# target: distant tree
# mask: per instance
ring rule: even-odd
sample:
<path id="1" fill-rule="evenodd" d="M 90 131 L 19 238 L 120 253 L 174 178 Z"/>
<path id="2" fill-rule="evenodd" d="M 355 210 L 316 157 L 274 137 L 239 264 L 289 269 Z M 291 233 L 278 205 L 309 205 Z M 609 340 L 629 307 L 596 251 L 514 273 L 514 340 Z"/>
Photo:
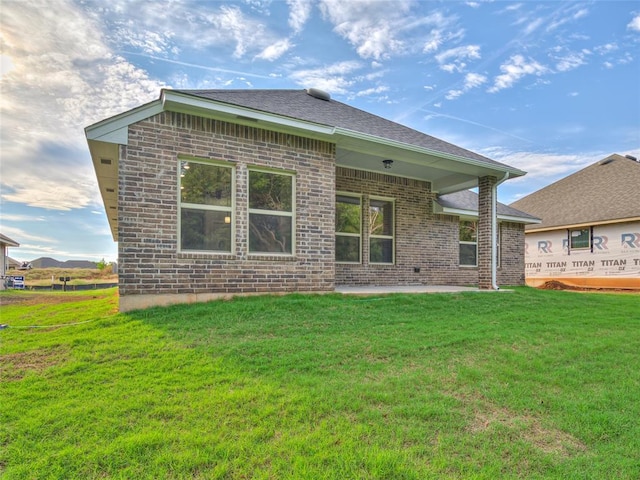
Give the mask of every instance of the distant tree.
<path id="1" fill-rule="evenodd" d="M 97 261 L 97 269 L 101 271 L 105 269 L 108 265 L 108 264 L 103 257 L 98 263 Z"/>

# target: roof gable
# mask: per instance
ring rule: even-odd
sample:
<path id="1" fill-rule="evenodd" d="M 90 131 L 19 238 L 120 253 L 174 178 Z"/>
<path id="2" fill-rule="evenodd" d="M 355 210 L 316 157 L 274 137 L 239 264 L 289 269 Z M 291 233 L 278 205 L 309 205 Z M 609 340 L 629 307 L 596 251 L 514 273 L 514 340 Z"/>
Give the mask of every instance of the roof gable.
<path id="1" fill-rule="evenodd" d="M 527 196 L 511 204 L 515 208 L 526 211 L 542 219 L 542 223 L 528 229 L 543 229 L 581 225 L 624 221 L 640 217 L 640 163 L 632 159 L 614 154 Z"/>

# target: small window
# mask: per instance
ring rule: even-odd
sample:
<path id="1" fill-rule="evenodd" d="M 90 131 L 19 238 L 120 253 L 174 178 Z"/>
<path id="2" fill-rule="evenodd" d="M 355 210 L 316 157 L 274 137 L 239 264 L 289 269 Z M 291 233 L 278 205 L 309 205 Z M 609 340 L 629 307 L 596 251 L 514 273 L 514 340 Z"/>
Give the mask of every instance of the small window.
<path id="1" fill-rule="evenodd" d="M 233 183 L 234 173 L 234 167 L 191 160 L 179 160 L 179 180 L 180 190 L 179 194 L 180 214 L 180 249 L 184 251 L 231 252 L 233 247 L 232 235 L 233 227 L 233 197 L 234 187 Z"/>
<path id="2" fill-rule="evenodd" d="M 497 268 L 501 268 L 501 248 L 502 228 L 502 224 L 498 222 L 497 228 L 496 249 L 496 258 L 497 262 L 496 266 Z"/>
<path id="3" fill-rule="evenodd" d="M 477 266 L 477 221 L 468 221 L 464 220 L 460 221 L 459 230 L 459 266 Z"/>
<path id="4" fill-rule="evenodd" d="M 335 257 L 337 262 L 344 263 L 361 263 L 361 226 L 362 222 L 361 205 L 361 201 L 360 197 L 345 195 L 337 195 L 336 199 L 335 236 L 336 234 Z"/>
<path id="5" fill-rule="evenodd" d="M 294 209 L 295 187 L 293 174 L 250 170 L 249 175 L 249 253 L 282 254 L 292 255 L 294 251 Z"/>
<path id="6" fill-rule="evenodd" d="M 590 249 L 590 231 L 589 227 L 584 229 L 578 229 L 570 230 L 570 249 Z"/>
<path id="7" fill-rule="evenodd" d="M 371 198 L 370 200 L 369 217 L 369 224 L 370 228 L 369 233 L 370 263 L 392 264 L 394 261 L 394 201 L 388 200 Z"/>

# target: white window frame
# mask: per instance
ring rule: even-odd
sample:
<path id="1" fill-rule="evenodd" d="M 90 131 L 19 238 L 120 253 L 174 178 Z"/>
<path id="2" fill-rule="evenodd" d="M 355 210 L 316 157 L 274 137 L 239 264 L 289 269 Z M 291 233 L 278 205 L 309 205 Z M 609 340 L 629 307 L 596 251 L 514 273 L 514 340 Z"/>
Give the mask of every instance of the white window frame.
<path id="1" fill-rule="evenodd" d="M 236 249 L 235 238 L 236 224 L 234 212 L 235 212 L 236 191 L 236 172 L 235 165 L 227 162 L 216 160 L 190 156 L 178 155 L 177 168 L 177 185 L 178 219 L 177 231 L 178 243 L 178 253 L 217 255 L 225 255 L 234 254 Z M 198 163 L 218 167 L 227 168 L 231 170 L 231 204 L 229 207 L 182 202 L 181 186 L 182 168 L 185 163 Z M 184 208 L 212 211 L 225 212 L 229 214 L 231 229 L 230 250 L 182 250 L 182 209 Z"/>
<path id="2" fill-rule="evenodd" d="M 369 263 L 373 265 L 395 265 L 396 253 L 395 231 L 396 221 L 395 199 L 393 198 L 377 196 L 370 196 L 369 199 L 367 216 L 369 223 L 367 230 L 368 236 L 369 258 Z M 370 229 L 371 203 L 373 201 L 382 201 L 391 203 L 393 216 L 392 223 L 392 235 L 374 235 L 370 233 Z M 390 239 L 392 244 L 392 258 L 391 262 L 375 262 L 371 261 L 371 239 Z"/>
<path id="3" fill-rule="evenodd" d="M 336 259 L 336 263 L 341 264 L 362 264 L 363 238 L 363 227 L 362 223 L 363 217 L 363 199 L 362 195 L 348 192 L 336 192 L 336 205 L 338 202 L 338 197 L 343 196 L 345 197 L 356 198 L 359 200 L 360 212 L 359 221 L 360 229 L 360 233 L 356 234 L 352 233 L 341 232 L 335 231 L 336 238 L 337 236 L 352 237 L 357 237 L 360 239 L 359 244 L 359 257 L 358 261 L 340 261 Z"/>
<path id="4" fill-rule="evenodd" d="M 464 264 L 460 263 L 460 248 L 458 254 L 459 268 L 477 268 L 478 256 L 478 238 L 477 240 L 478 232 L 478 218 L 459 218 L 458 225 L 458 234 L 460 231 L 460 227 L 462 222 L 472 222 L 476 224 L 476 239 L 474 242 L 468 241 L 463 241 L 459 239 L 459 245 L 475 245 L 475 264 Z"/>
<path id="5" fill-rule="evenodd" d="M 247 170 L 247 207 L 248 211 L 247 224 L 247 246 L 248 254 L 252 256 L 276 256 L 291 257 L 296 255 L 296 197 L 296 173 L 291 171 L 257 167 L 249 167 Z M 291 253 L 283 252 L 268 252 L 250 251 L 249 226 L 251 219 L 251 214 L 291 217 Z M 292 190 L 291 193 L 291 212 L 257 209 L 249 207 L 250 189 L 250 178 L 251 172 L 258 172 L 291 177 Z"/>
<path id="6" fill-rule="evenodd" d="M 569 241 L 568 243 L 569 251 L 577 250 L 580 251 L 590 251 L 592 246 L 591 243 L 592 232 L 591 227 L 587 227 L 583 228 L 577 228 L 569 229 L 568 233 Z M 578 247 L 574 247 L 572 242 L 573 236 L 573 232 L 581 232 L 586 230 L 587 234 L 587 238 L 588 242 L 586 246 Z"/>

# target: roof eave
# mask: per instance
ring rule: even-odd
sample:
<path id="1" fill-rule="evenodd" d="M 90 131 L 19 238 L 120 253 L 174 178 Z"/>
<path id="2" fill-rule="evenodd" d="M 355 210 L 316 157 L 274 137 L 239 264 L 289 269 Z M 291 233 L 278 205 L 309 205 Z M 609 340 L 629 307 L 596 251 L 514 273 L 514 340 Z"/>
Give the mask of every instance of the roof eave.
<path id="1" fill-rule="evenodd" d="M 478 218 L 479 215 L 477 210 L 462 209 L 443 206 L 434 201 L 434 213 L 441 214 L 463 217 L 474 218 Z M 522 217 L 497 213 L 497 218 L 500 220 L 516 223 L 529 224 L 536 224 L 541 223 L 541 219 L 526 217 Z"/>
<path id="2" fill-rule="evenodd" d="M 526 233 L 533 233 L 557 230 L 561 230 L 581 228 L 593 226 L 607 225 L 634 222 L 640 222 L 640 217 L 629 217 L 625 218 L 601 221 L 596 221 L 558 225 L 542 225 L 535 227 L 526 229 Z"/>
<path id="3" fill-rule="evenodd" d="M 223 117 L 236 123 L 255 126 L 261 124 L 266 127 L 288 132 L 304 131 L 306 135 L 316 138 L 320 138 L 337 143 L 340 136 L 345 137 L 358 141 L 432 157 L 481 169 L 488 175 L 496 175 L 501 182 L 508 178 L 523 176 L 526 172 L 512 167 L 489 164 L 481 161 L 392 140 L 377 136 L 339 127 L 306 121 L 205 98 L 196 95 L 165 89 L 161 92 L 160 100 L 166 110 L 187 113 L 194 113 L 200 115 L 219 118 Z M 469 188 L 465 186 L 457 189 Z"/>
<path id="4" fill-rule="evenodd" d="M 406 151 L 430 156 L 479 168 L 487 171 L 488 174 L 495 173 L 501 182 L 509 178 L 513 178 L 526 175 L 526 172 L 506 165 L 489 164 L 482 161 L 451 154 L 415 145 L 397 141 L 344 128 L 336 127 L 335 134 L 385 146 Z"/>
<path id="5" fill-rule="evenodd" d="M 289 132 L 302 130 L 308 132 L 314 137 L 325 137 L 333 135 L 335 129 L 331 126 L 297 119 L 218 101 L 184 93 L 180 93 L 170 90 L 162 89 L 160 100 L 165 110 L 183 113 L 189 113 L 207 117 L 212 117 L 230 120 L 234 123 L 252 126 L 260 125 L 282 131 Z"/>

